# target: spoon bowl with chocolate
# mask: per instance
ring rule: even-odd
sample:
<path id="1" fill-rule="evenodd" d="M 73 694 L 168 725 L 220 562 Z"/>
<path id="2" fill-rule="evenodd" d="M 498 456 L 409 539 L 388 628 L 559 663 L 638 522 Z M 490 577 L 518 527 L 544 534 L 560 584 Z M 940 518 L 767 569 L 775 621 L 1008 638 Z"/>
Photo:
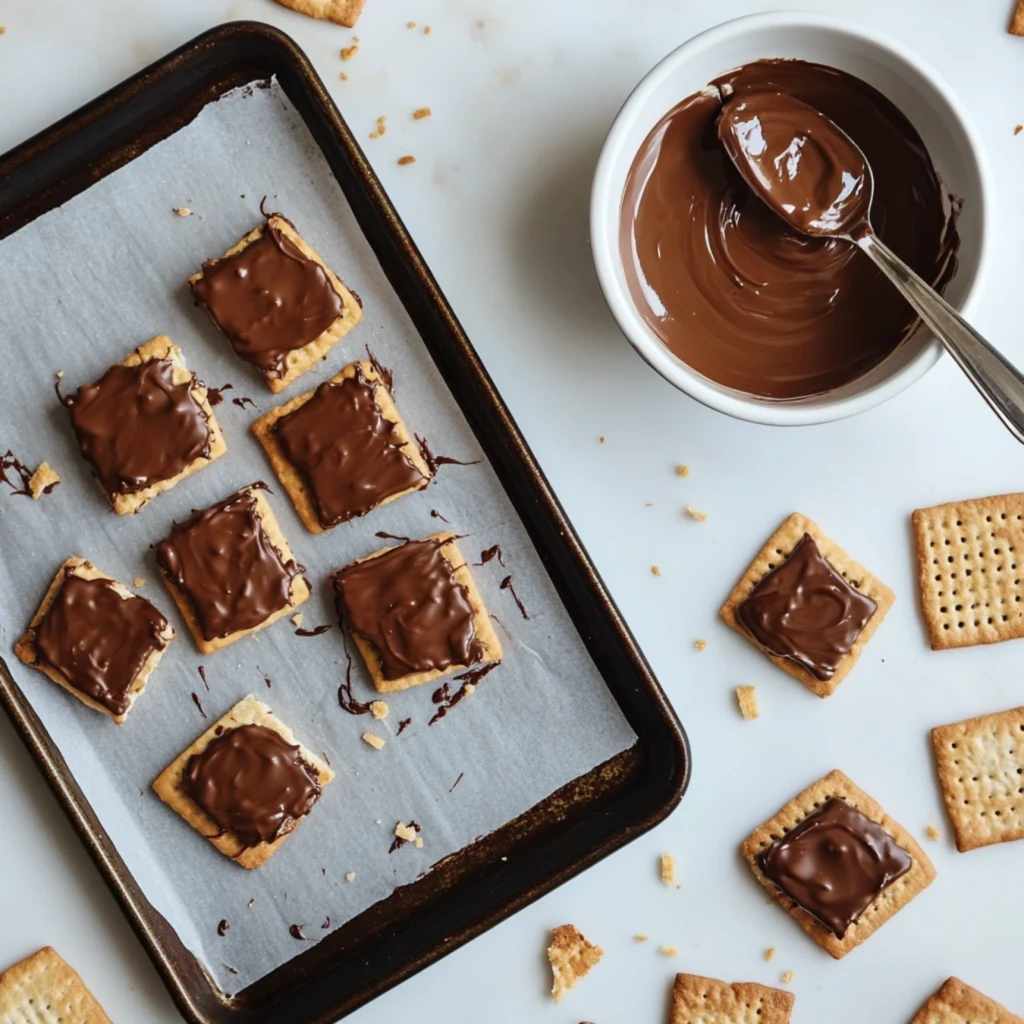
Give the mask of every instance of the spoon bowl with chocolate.
<path id="1" fill-rule="evenodd" d="M 1024 444 L 1024 376 L 957 313 L 928 282 L 879 239 L 870 222 L 874 183 L 871 165 L 855 141 L 822 112 L 783 91 L 765 90 L 731 98 L 724 103 L 716 121 L 718 139 L 748 187 L 774 214 L 795 231 L 820 239 L 840 239 L 855 245 L 867 255 L 936 336 L 1012 434 Z"/>

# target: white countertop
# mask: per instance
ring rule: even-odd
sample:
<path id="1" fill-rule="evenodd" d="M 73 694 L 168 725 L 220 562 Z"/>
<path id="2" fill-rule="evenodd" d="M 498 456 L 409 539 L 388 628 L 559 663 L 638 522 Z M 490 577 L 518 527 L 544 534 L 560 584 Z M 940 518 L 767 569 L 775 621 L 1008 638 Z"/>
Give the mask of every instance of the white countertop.
<path id="1" fill-rule="evenodd" d="M 928 650 L 916 605 L 908 515 L 913 507 L 1023 488 L 1024 455 L 946 359 L 912 391 L 858 420 L 788 432 L 730 421 L 693 403 L 654 375 L 623 341 L 604 306 L 590 262 L 586 220 L 589 180 L 605 130 L 631 86 L 668 49 L 715 22 L 772 6 L 744 0 L 636 0 L 631 4 L 540 0 L 370 0 L 358 29 L 361 52 L 344 65 L 337 54 L 354 32 L 294 15 L 267 0 L 78 0 L 0 0 L 1 152 L 217 21 L 248 17 L 272 22 L 296 37 L 325 79 L 499 386 L 689 731 L 695 759 L 694 780 L 681 808 L 660 828 L 350 1018 L 368 1024 L 414 1017 L 425 1024 L 661 1022 L 674 970 L 776 984 L 783 969 L 795 970 L 796 1023 L 902 1022 L 951 973 L 1024 1013 L 1017 923 L 1024 914 L 1021 843 L 957 855 L 933 778 L 926 731 L 933 725 L 1022 703 L 1021 643 L 935 654 Z M 943 839 L 926 843 L 940 876 L 931 888 L 844 962 L 831 962 L 757 887 L 735 853 L 739 840 L 798 791 L 833 767 L 840 767 L 918 837 L 934 823 Z M 6 719 L 0 720 L 0 965 L 52 943 L 73 963 L 118 1024 L 179 1020 L 151 966 Z M 896 590 L 897 604 L 851 676 L 827 702 L 818 701 L 716 620 L 716 609 L 761 543 L 792 510 L 803 511 Z M 1022 364 L 1018 233 L 1024 228 L 1024 137 L 1012 133 L 1024 116 L 1024 42 L 1004 34 L 1012 0 L 860 0 L 854 16 L 915 50 L 940 69 L 978 122 L 995 171 L 999 224 L 975 323 Z M 545 930 L 568 920 L 607 950 L 605 962 L 557 1009 L 546 994 Z M 757 683 L 763 718 L 744 723 L 735 709 L 733 687 Z M 665 849 L 678 855 L 681 889 L 669 890 L 658 881 L 657 856 Z M 388 134 L 374 142 L 366 138 L 379 114 L 388 114 Z M 841 15 L 850 4 L 819 0 L 802 6 Z M 687 502 L 709 513 L 701 525 L 682 515 Z M 411 111 L 426 104 L 435 114 L 413 123 Z M 686 481 L 672 474 L 678 461 L 692 466 Z M 674 960 L 658 954 L 662 942 L 679 948 Z M 396 166 L 403 152 L 417 156 L 414 166 Z"/>

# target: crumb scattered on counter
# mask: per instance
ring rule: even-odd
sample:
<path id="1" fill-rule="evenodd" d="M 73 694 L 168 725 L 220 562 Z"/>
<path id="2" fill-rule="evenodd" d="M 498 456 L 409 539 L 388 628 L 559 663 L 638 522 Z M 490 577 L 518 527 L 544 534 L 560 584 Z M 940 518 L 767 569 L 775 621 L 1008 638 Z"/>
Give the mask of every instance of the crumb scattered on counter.
<path id="1" fill-rule="evenodd" d="M 685 510 L 687 515 L 694 520 L 698 522 L 703 522 L 707 520 L 707 514 L 698 510 L 693 505 L 687 505 Z"/>
<path id="2" fill-rule="evenodd" d="M 145 578 L 139 577 L 134 578 L 134 585 L 136 588 L 140 588 L 144 586 L 146 582 Z"/>
<path id="3" fill-rule="evenodd" d="M 674 885 L 676 881 L 675 858 L 673 854 L 669 853 L 662 853 L 660 856 L 660 875 L 662 882 L 668 885 Z"/>
<path id="4" fill-rule="evenodd" d="M 781 976 L 781 980 L 783 984 L 789 984 L 793 982 L 794 976 L 794 970 L 785 970 Z"/>
<path id="5" fill-rule="evenodd" d="M 410 30 L 417 28 L 417 23 L 414 21 L 408 21 L 406 24 L 406 28 Z"/>
<path id="6" fill-rule="evenodd" d="M 659 950 L 661 954 L 667 957 L 675 957 L 678 955 L 678 951 L 676 947 L 669 945 L 662 945 Z"/>
<path id="7" fill-rule="evenodd" d="M 384 747 L 386 742 L 383 738 L 369 732 L 365 732 L 362 736 L 362 739 L 370 746 L 379 751 Z"/>
<path id="8" fill-rule="evenodd" d="M 680 464 L 675 467 L 675 474 L 680 477 L 684 478 L 690 476 L 690 470 L 688 466 L 684 464 Z"/>
<path id="9" fill-rule="evenodd" d="M 928 825 L 926 829 L 926 834 L 929 839 L 936 841 L 940 839 L 940 831 L 933 825 Z"/>
<path id="10" fill-rule="evenodd" d="M 657 565 L 653 565 L 650 570 L 651 574 L 659 578 L 662 574 L 660 569 Z"/>
<path id="11" fill-rule="evenodd" d="M 645 502 L 643 507 L 653 507 L 655 503 L 651 502 Z"/>
<path id="12" fill-rule="evenodd" d="M 1018 0 L 1014 11 L 1009 29 L 1010 33 L 1019 36 L 1024 36 L 1024 0 Z"/>
<path id="13" fill-rule="evenodd" d="M 394 831 L 394 835 L 405 842 L 411 842 L 415 843 L 418 838 L 417 831 L 413 826 L 398 822 L 395 827 Z M 421 840 L 419 845 L 423 845 Z"/>
<path id="14" fill-rule="evenodd" d="M 756 686 L 740 686 L 736 688 L 736 695 L 740 711 L 743 718 L 749 720 L 755 719 L 759 717 L 759 711 Z"/>
<path id="15" fill-rule="evenodd" d="M 359 47 L 358 43 L 353 43 L 353 44 L 340 50 L 340 56 L 343 61 L 349 61 L 357 55 L 359 51 Z"/>
<path id="16" fill-rule="evenodd" d="M 764 952 L 764 957 L 765 961 L 771 961 L 775 954 L 775 947 L 768 947 Z"/>
<path id="17" fill-rule="evenodd" d="M 50 493 L 60 482 L 60 476 L 44 461 L 39 466 L 32 475 L 27 486 L 34 501 L 46 494 Z"/>
<path id="18" fill-rule="evenodd" d="M 347 73 L 342 71 L 339 75 L 340 80 L 345 81 L 347 81 L 349 77 Z"/>
<path id="19" fill-rule="evenodd" d="M 553 975 L 552 995 L 556 1003 L 561 1001 L 567 992 L 578 984 L 602 958 L 604 952 L 600 947 L 590 943 L 574 925 L 566 924 L 552 930 L 552 940 L 547 952 Z"/>
<path id="20" fill-rule="evenodd" d="M 404 155 L 397 159 L 398 166 L 406 166 L 415 163 L 416 159 L 414 155 Z"/>
<path id="21" fill-rule="evenodd" d="M 638 943 L 644 943 L 648 941 L 648 936 L 643 934 L 636 934 L 634 937 L 634 941 Z"/>
<path id="22" fill-rule="evenodd" d="M 356 876 L 356 872 L 352 871 L 346 874 L 345 877 L 346 881 L 351 883 L 355 880 Z"/>
<path id="23" fill-rule="evenodd" d="M 705 650 L 707 646 L 707 641 L 704 639 L 697 639 L 694 643 L 694 647 L 699 653 Z"/>
<path id="24" fill-rule="evenodd" d="M 421 120 L 432 116 L 432 109 L 428 106 L 417 108 L 412 115 L 414 120 Z"/>
<path id="25" fill-rule="evenodd" d="M 4 26 L 0 26 L 0 35 L 4 35 L 6 33 L 6 29 Z"/>
<path id="26" fill-rule="evenodd" d="M 598 438 L 598 443 L 600 444 L 604 444 L 606 440 L 606 439 L 604 435 L 600 435 Z"/>
<path id="27" fill-rule="evenodd" d="M 425 25 L 423 29 L 423 34 L 426 35 L 430 35 L 432 30 L 430 25 Z"/>
<path id="28" fill-rule="evenodd" d="M 193 216 L 193 211 L 187 207 L 174 207 L 173 212 L 178 216 L 184 218 Z"/>
<path id="29" fill-rule="evenodd" d="M 1014 129 L 1014 134 L 1015 136 L 1021 133 L 1021 131 L 1024 131 L 1024 125 L 1017 124 Z"/>
<path id="30" fill-rule="evenodd" d="M 375 139 L 379 138 L 385 134 L 387 130 L 387 119 L 386 115 L 380 115 L 376 120 L 376 126 L 374 131 L 370 133 L 369 138 L 371 139 Z"/>
<path id="31" fill-rule="evenodd" d="M 296 613 L 291 617 L 291 621 L 294 626 L 298 628 L 302 626 L 304 619 L 303 613 Z"/>
<path id="32" fill-rule="evenodd" d="M 374 719 L 379 720 L 387 718 L 390 709 L 386 701 L 380 700 L 374 700 L 369 704 L 371 713 Z"/>

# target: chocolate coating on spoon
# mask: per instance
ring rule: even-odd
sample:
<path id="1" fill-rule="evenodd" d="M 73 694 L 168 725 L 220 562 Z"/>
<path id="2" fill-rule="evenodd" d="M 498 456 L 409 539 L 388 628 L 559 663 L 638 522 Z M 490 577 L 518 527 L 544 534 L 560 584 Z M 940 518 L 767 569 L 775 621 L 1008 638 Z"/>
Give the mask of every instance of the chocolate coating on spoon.
<path id="1" fill-rule="evenodd" d="M 895 843 L 878 824 L 840 798 L 831 798 L 788 833 L 757 856 L 757 864 L 766 877 L 804 910 L 828 928 L 839 940 L 886 888 L 911 869 L 911 856 Z"/>
<path id="2" fill-rule="evenodd" d="M 775 656 L 792 660 L 820 680 L 830 680 L 841 661 L 849 652 L 877 608 L 876 602 L 855 589 L 824 559 L 812 537 L 806 533 L 788 558 L 764 577 L 736 609 L 736 618 L 761 646 Z"/>
<path id="3" fill-rule="evenodd" d="M 300 746 L 290 744 L 275 730 L 266 726 L 248 724 L 233 728 L 216 737 L 199 753 L 190 758 L 183 772 L 181 784 L 183 791 L 225 831 L 235 836 L 247 847 L 273 841 L 293 829 L 298 820 L 309 813 L 321 795 L 318 771 L 302 759 Z"/>

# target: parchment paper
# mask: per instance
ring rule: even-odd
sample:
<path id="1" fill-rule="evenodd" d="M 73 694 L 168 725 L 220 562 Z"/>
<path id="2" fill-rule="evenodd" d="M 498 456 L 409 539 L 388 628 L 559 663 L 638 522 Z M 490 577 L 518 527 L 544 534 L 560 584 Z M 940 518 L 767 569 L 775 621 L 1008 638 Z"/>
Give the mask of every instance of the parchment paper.
<path id="1" fill-rule="evenodd" d="M 40 502 L 0 492 L 0 650 L 145 894 L 227 992 L 237 991 L 308 948 L 288 933 L 294 923 L 314 942 L 459 849 L 518 815 L 561 786 L 632 744 L 635 737 L 592 663 L 489 465 L 442 467 L 434 485 L 318 537 L 306 532 L 247 427 L 258 414 L 229 400 L 249 395 L 263 412 L 313 387 L 370 347 L 395 373 L 396 403 L 410 428 L 428 437 L 434 451 L 466 460 L 482 457 L 475 439 L 373 256 L 317 146 L 277 85 L 270 89 L 243 88 L 208 106 L 193 123 L 72 200 L 0 243 L 0 444 L 33 466 L 47 459 L 64 482 Z M 468 558 L 499 542 L 506 558 L 474 569 L 488 607 L 507 628 L 504 663 L 444 719 L 430 727 L 432 684 L 389 696 L 390 717 L 384 722 L 345 714 L 336 700 L 346 659 L 326 580 L 332 570 L 383 545 L 375 531 L 420 537 L 446 527 L 430 510 L 448 517 Z M 163 332 L 179 343 L 191 368 L 211 386 L 234 384 L 217 410 L 229 454 L 159 497 L 135 517 L 116 517 L 108 508 L 78 451 L 51 384 L 63 369 L 66 391 L 95 379 L 138 344 Z M 282 211 L 365 303 L 365 318 L 320 365 L 275 397 L 193 303 L 185 280 L 205 258 L 219 255 L 261 220 L 258 203 L 265 194 L 270 208 Z M 223 856 L 156 798 L 149 786 L 158 773 L 216 718 L 249 692 L 267 701 L 310 750 L 327 753 L 337 775 L 311 814 L 266 865 L 249 873 Z M 315 588 L 303 625 L 333 624 L 323 636 L 301 639 L 287 620 L 211 656 L 201 657 L 157 573 L 150 548 L 178 520 L 257 479 L 268 480 L 274 512 Z M 82 705 L 10 653 L 61 561 L 76 553 L 130 587 L 136 577 L 179 632 L 123 728 Z M 396 821 L 420 822 L 424 846 L 388 851 Z M 375 696 L 354 650 L 354 693 L 363 700 Z M 500 580 L 509 572 L 531 618 L 524 620 Z M 387 739 L 379 753 L 359 738 L 368 729 Z M 201 718 L 191 693 L 198 693 L 209 719 Z M 173 207 L 192 208 L 193 217 L 176 216 Z M 216 933 L 221 918 L 231 925 L 225 937 Z M 399 721 L 414 721 L 399 738 Z M 197 672 L 205 665 L 209 693 Z"/>

